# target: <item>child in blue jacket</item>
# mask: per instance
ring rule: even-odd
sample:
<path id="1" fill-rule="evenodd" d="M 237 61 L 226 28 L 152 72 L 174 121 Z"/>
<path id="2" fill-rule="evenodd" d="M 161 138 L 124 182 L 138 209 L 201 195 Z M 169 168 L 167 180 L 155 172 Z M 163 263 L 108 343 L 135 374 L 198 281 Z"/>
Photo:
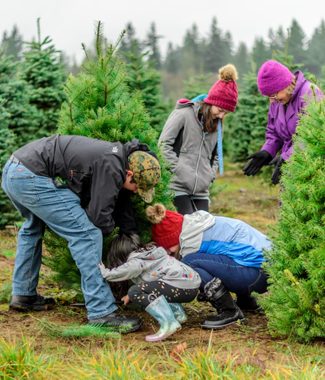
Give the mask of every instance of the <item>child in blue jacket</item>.
<path id="1" fill-rule="evenodd" d="M 159 245 L 182 258 L 182 262 L 192 267 L 201 277 L 201 285 L 200 289 L 204 296 L 218 311 L 218 315 L 214 315 L 207 318 L 202 325 L 205 328 L 221 328 L 244 318 L 241 309 L 257 309 L 256 300 L 251 296 L 251 292 L 264 293 L 267 288 L 267 277 L 261 266 L 264 260 L 263 251 L 271 249 L 271 242 L 265 235 L 246 223 L 240 220 L 226 217 L 216 216 L 202 210 L 184 216 L 176 212 L 167 210 L 160 204 L 147 207 L 147 217 L 153 223 L 152 230 L 152 239 Z M 237 305 L 232 298 L 230 292 L 237 293 Z"/>

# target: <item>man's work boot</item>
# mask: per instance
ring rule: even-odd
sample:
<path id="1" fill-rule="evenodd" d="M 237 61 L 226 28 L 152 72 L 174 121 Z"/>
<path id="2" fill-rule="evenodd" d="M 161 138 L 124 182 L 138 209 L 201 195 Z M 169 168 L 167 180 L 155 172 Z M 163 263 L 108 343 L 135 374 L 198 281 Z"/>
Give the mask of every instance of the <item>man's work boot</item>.
<path id="1" fill-rule="evenodd" d="M 141 327 L 142 323 L 140 319 L 136 317 L 127 317 L 116 312 L 110 314 L 100 318 L 94 319 L 90 319 L 88 323 L 90 325 L 100 326 L 107 327 L 115 329 L 121 333 L 128 333 L 133 332 L 137 330 Z"/>
<path id="2" fill-rule="evenodd" d="M 234 301 L 230 293 L 227 289 L 223 284 L 219 278 L 215 278 L 206 284 L 204 290 L 206 295 L 212 306 L 216 308 L 218 314 L 207 317 L 207 318 L 202 325 L 203 328 L 212 329 L 219 329 L 223 328 L 240 320 L 244 320 L 244 315 Z"/>
<path id="3" fill-rule="evenodd" d="M 38 295 L 33 296 L 29 296 L 13 295 L 10 302 L 9 306 L 9 310 L 24 312 L 33 311 L 43 311 L 53 309 L 55 305 L 55 300 L 52 298 L 46 298 L 42 296 Z"/>

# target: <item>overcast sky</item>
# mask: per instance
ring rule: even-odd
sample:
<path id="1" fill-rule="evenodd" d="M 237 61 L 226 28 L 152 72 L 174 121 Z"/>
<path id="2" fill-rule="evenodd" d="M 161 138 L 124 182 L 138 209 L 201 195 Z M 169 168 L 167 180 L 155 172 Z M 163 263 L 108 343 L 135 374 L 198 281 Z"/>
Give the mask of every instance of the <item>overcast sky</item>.
<path id="1" fill-rule="evenodd" d="M 241 40 L 251 47 L 256 36 L 266 37 L 269 28 L 277 29 L 281 25 L 285 28 L 289 27 L 291 21 L 294 17 L 299 23 L 309 38 L 315 27 L 319 26 L 321 19 L 325 19 L 325 0 L 228 0 L 224 1 L 216 0 L 46 0 L 0 0 L 0 35 L 6 30 L 11 31 L 13 24 L 17 25 L 25 40 L 29 40 L 36 35 L 36 18 L 41 16 L 42 36 L 50 35 L 58 49 L 62 50 L 68 55 L 80 60 L 83 55 L 81 48 L 81 42 L 89 44 L 93 37 L 95 21 L 100 20 L 104 22 L 105 36 L 114 42 L 129 20 L 133 23 L 139 38 L 144 38 L 152 21 L 156 22 L 157 32 L 162 36 L 161 47 L 165 53 L 168 41 L 178 44 L 182 42 L 185 32 L 193 23 L 197 24 L 201 35 L 207 36 L 212 17 L 216 15 L 220 29 L 224 31 L 230 31 L 236 47 Z"/>

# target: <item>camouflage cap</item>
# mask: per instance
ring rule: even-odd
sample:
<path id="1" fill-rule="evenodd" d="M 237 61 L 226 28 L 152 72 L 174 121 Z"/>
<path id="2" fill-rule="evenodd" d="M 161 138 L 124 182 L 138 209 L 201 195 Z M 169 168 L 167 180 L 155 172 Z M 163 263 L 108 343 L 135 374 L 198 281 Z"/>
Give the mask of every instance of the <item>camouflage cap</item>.
<path id="1" fill-rule="evenodd" d="M 137 184 L 138 188 L 138 193 L 141 198 L 147 203 L 152 202 L 154 194 L 154 188 L 160 179 L 161 173 L 160 165 L 157 159 L 152 155 L 146 152 L 142 151 L 136 151 L 131 153 L 128 158 L 130 170 L 133 172 L 133 181 Z"/>

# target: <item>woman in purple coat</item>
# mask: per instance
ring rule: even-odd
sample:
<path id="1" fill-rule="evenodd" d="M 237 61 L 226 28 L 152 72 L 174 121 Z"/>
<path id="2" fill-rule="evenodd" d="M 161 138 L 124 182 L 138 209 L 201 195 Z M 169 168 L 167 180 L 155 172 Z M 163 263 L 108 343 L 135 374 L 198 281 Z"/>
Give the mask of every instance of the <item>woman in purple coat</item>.
<path id="1" fill-rule="evenodd" d="M 262 65 L 258 73 L 257 82 L 259 90 L 262 95 L 269 97 L 270 101 L 268 116 L 268 122 L 266 132 L 266 140 L 261 150 L 250 156 L 250 160 L 246 165 L 244 169 L 244 174 L 249 176 L 257 174 L 263 166 L 269 164 L 280 150 L 280 155 L 277 161 L 272 177 L 272 183 L 276 185 L 279 181 L 281 173 L 281 165 L 288 160 L 292 153 L 293 149 L 293 143 L 292 138 L 296 130 L 299 119 L 299 115 L 303 110 L 308 100 L 315 96 L 318 98 L 322 97 L 321 91 L 314 85 L 306 79 L 301 71 L 293 73 L 285 66 L 274 60 L 268 60 Z"/>

